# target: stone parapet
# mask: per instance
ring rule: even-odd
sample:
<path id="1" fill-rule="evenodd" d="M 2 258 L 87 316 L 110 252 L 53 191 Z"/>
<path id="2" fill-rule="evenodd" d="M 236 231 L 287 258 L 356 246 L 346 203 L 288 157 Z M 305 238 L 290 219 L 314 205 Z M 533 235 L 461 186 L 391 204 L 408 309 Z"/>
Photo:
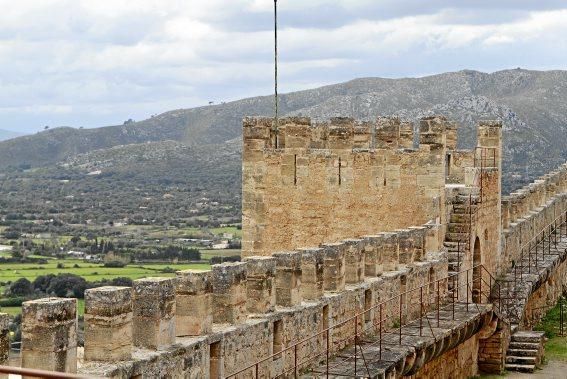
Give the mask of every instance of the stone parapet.
<path id="1" fill-rule="evenodd" d="M 301 283 L 302 269 L 302 252 L 280 252 L 273 255 L 276 259 L 277 264 L 276 273 L 276 303 L 280 306 L 290 307 L 301 303 L 302 299 Z"/>
<path id="2" fill-rule="evenodd" d="M 212 270 L 213 276 L 213 323 L 222 323 L 237 324 L 245 321 L 246 317 L 247 299 L 247 262 L 237 262 L 235 263 L 225 263 L 213 266 Z"/>
<path id="3" fill-rule="evenodd" d="M 27 368 L 72 373 L 77 371 L 77 299 L 45 298 L 22 303 L 22 367 Z"/>
<path id="4" fill-rule="evenodd" d="M 249 257 L 244 259 L 247 264 L 247 310 L 249 313 L 256 314 L 268 313 L 273 311 L 276 303 L 276 265 L 277 259 L 274 257 Z"/>
<path id="5" fill-rule="evenodd" d="M 212 331 L 213 319 L 213 309 L 212 305 L 213 297 L 213 284 L 211 271 L 205 271 L 186 270 L 177 272 L 176 283 L 176 312 L 175 316 L 176 324 L 176 334 L 178 337 L 185 336 L 197 336 L 207 334 Z"/>
<path id="6" fill-rule="evenodd" d="M 171 278 L 147 278 L 134 280 L 133 293 L 133 342 L 135 346 L 154 350 L 161 349 L 174 343 L 176 335 L 175 328 L 175 314 L 176 310 L 175 289 L 175 279 Z"/>
<path id="7" fill-rule="evenodd" d="M 128 287 L 99 287 L 85 291 L 84 338 L 84 357 L 86 361 L 105 361 L 109 362 L 122 361 L 131 359 L 132 347 L 132 321 L 133 317 L 132 308 L 132 289 Z"/>

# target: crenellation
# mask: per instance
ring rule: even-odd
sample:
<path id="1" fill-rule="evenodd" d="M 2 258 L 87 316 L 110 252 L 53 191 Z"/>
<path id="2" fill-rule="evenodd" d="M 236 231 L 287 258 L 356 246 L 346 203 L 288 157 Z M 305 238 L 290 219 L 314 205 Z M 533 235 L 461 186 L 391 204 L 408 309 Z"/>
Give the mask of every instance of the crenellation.
<path id="1" fill-rule="evenodd" d="M 220 323 L 237 324 L 246 321 L 247 293 L 247 262 L 238 262 L 234 263 L 225 263 L 217 265 L 213 265 L 212 269 L 213 281 L 213 323 Z"/>
<path id="2" fill-rule="evenodd" d="M 175 318 L 176 326 L 175 328 L 177 337 L 188 336 L 196 336 L 208 334 L 212 331 L 213 319 L 213 309 L 212 305 L 213 291 L 212 271 L 183 270 L 176 273 L 176 284 L 175 293 L 176 305 Z"/>
<path id="3" fill-rule="evenodd" d="M 27 368 L 72 373 L 77 372 L 77 299 L 48 298 L 23 302 L 22 307 L 22 345 L 21 349 L 22 367 Z"/>
<path id="4" fill-rule="evenodd" d="M 362 237 L 364 241 L 363 243 L 364 249 L 364 277 L 376 277 L 381 275 L 383 271 L 382 258 L 378 246 L 380 237 L 377 235 L 367 235 Z"/>
<path id="5" fill-rule="evenodd" d="M 324 250 L 324 291 L 337 292 L 344 290 L 345 284 L 345 243 L 331 243 L 329 244 L 324 244 L 321 246 Z"/>
<path id="6" fill-rule="evenodd" d="M 298 250 L 302 253 L 301 268 L 302 275 L 301 280 L 301 297 L 305 300 L 314 300 L 320 298 L 324 293 L 324 250 L 321 248 L 307 248 Z"/>
<path id="7" fill-rule="evenodd" d="M 279 252 L 274 254 L 276 261 L 276 302 L 278 306 L 291 307 L 300 304 L 302 300 L 301 284 L 302 276 L 302 253 L 294 251 L 295 252 Z"/>
<path id="8" fill-rule="evenodd" d="M 107 286 L 85 290 L 84 337 L 84 361 L 101 361 L 112 362 L 130 360 L 132 356 L 133 337 L 132 332 L 133 313 L 132 306 L 132 287 L 117 287 Z"/>
<path id="9" fill-rule="evenodd" d="M 276 304 L 276 267 L 277 259 L 274 257 L 248 257 L 243 260 L 247 263 L 246 284 L 247 312 L 253 314 L 260 314 L 272 312 Z"/>
<path id="10" fill-rule="evenodd" d="M 355 284 L 364 281 L 365 273 L 365 264 L 364 239 L 347 239 L 343 241 L 345 248 L 345 284 Z"/>
<path id="11" fill-rule="evenodd" d="M 133 326 L 132 330 L 134 346 L 154 350 L 160 350 L 174 343 L 176 335 L 175 326 L 176 301 L 175 296 L 175 279 L 171 278 L 158 278 L 147 278 L 135 280 L 133 287 Z"/>

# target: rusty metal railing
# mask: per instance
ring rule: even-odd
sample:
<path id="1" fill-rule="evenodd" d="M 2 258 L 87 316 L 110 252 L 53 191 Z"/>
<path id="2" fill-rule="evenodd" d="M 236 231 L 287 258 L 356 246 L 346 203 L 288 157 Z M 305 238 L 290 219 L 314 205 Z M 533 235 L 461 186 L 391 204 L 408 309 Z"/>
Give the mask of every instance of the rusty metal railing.
<path id="1" fill-rule="evenodd" d="M 272 377 L 276 378 L 294 376 L 296 378 L 308 368 L 312 372 L 321 375 L 329 376 L 346 361 L 354 362 L 354 377 L 360 377 L 367 368 L 369 363 L 364 354 L 364 350 L 371 346 L 379 349 L 378 360 L 382 359 L 383 345 L 391 345 L 391 336 L 395 336 L 398 344 L 402 345 L 405 327 L 411 326 L 418 328 L 420 337 L 426 334 L 438 340 L 434 328 L 439 327 L 442 320 L 441 312 L 448 311 L 449 319 L 455 320 L 456 304 L 465 305 L 467 311 L 476 305 L 472 301 L 474 288 L 479 288 L 479 302 L 491 303 L 495 300 L 494 308 L 498 313 L 500 309 L 499 299 L 492 299 L 491 289 L 498 287 L 498 282 L 482 264 L 477 266 L 427 283 L 419 287 L 405 291 L 393 297 L 358 312 L 353 316 L 290 345 L 272 354 L 225 377 L 227 379 L 243 377 L 262 378 Z M 272 362 L 285 356 L 294 363 L 273 377 L 269 373 Z M 466 282 L 453 285 L 464 288 L 465 296 L 461 289 L 461 298 L 456 297 L 454 290 L 451 294 L 447 291 L 449 281 L 458 282 L 458 276 L 466 276 Z M 354 354 L 342 356 L 336 353 L 348 347 L 354 347 Z M 322 364 L 323 369 L 317 372 L 312 366 Z M 340 361 L 332 363 L 332 358 Z M 472 281 L 478 281 L 476 286 Z M 480 312 L 477 304 L 476 311 Z M 347 334 L 343 338 L 340 334 Z M 348 332 L 344 333 L 345 328 Z"/>
<path id="2" fill-rule="evenodd" d="M 42 370 L 26 368 L 22 368 L 9 366 L 0 366 L 0 373 L 7 374 L 12 374 L 19 375 L 23 377 L 45 378 L 48 379 L 92 379 L 95 377 L 75 374 Z"/>

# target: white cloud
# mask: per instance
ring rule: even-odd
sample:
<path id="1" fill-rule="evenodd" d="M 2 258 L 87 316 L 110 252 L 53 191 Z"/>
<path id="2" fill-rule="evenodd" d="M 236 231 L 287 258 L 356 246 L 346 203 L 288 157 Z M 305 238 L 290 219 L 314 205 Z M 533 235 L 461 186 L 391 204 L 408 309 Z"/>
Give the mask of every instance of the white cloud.
<path id="1" fill-rule="evenodd" d="M 162 111 L 271 92 L 272 83 L 273 46 L 272 23 L 273 0 L 21 0 L 16 2 L 0 0 L 0 86 L 1 115 L 20 112 L 39 116 L 26 119 L 29 124 L 44 125 L 42 117 L 50 113 L 53 123 L 63 122 L 92 126 L 105 124 L 114 111 L 116 122 L 132 116 L 138 119 Z M 281 86 L 283 90 L 294 90 L 351 79 L 357 76 L 410 76 L 425 72 L 436 72 L 466 68 L 489 70 L 521 66 L 565 68 L 567 24 L 567 11 L 556 1 L 529 2 L 521 0 L 493 2 L 482 0 L 460 4 L 447 0 L 418 1 L 370 0 L 280 0 L 280 26 Z M 535 51 L 541 64 L 533 66 L 534 57 L 524 57 L 518 52 Z M 3 129 L 12 118 L 0 119 Z M 494 13 L 503 15 L 502 21 Z"/>

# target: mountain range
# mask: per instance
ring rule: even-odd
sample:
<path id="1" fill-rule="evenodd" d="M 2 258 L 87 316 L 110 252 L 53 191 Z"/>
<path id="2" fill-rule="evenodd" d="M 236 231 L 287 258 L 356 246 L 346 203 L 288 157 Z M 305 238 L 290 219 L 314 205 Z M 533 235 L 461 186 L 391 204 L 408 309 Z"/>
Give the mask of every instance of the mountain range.
<path id="1" fill-rule="evenodd" d="M 427 115 L 442 114 L 460 123 L 459 136 L 459 148 L 471 148 L 475 143 L 475 125 L 479 119 L 498 119 L 503 121 L 504 147 L 504 189 L 509 192 L 567 160 L 567 71 L 533 71 L 514 69 L 490 73 L 467 70 L 417 78 L 388 79 L 380 78 L 362 78 L 339 84 L 281 95 L 280 112 L 286 115 L 302 115 L 321 120 L 336 116 L 346 116 L 369 120 L 381 115 L 397 115 L 405 119 L 416 120 Z M 57 128 L 0 142 L 0 172 L 15 172 L 30 168 L 41 171 L 43 178 L 49 177 L 49 172 L 57 173 L 58 178 L 65 169 L 83 170 L 84 176 L 95 170 L 127 176 L 130 166 L 135 173 L 145 169 L 148 175 L 161 176 L 166 170 L 168 176 L 190 175 L 192 170 L 203 174 L 207 162 L 217 161 L 220 150 L 236 161 L 222 166 L 227 170 L 236 170 L 239 176 L 241 145 L 241 123 L 244 116 L 273 115 L 273 95 L 245 99 L 228 103 L 197 108 L 173 110 L 143 121 L 92 129 Z M 172 144 L 163 141 L 175 141 L 176 151 L 193 150 L 202 158 L 194 161 L 189 168 L 179 172 L 178 154 L 165 154 L 163 150 L 172 148 Z M 144 145 L 145 158 L 143 168 L 139 159 L 132 159 L 140 144 Z M 214 170 L 213 175 L 217 175 L 221 183 L 225 174 L 232 181 L 240 179 L 222 170 Z M 235 191 L 235 185 L 229 185 L 226 190 Z M 34 170 L 25 170 L 33 177 Z"/>
<path id="2" fill-rule="evenodd" d="M 2 141 L 18 137 L 24 135 L 21 133 L 11 131 L 0 129 L 0 141 Z"/>

